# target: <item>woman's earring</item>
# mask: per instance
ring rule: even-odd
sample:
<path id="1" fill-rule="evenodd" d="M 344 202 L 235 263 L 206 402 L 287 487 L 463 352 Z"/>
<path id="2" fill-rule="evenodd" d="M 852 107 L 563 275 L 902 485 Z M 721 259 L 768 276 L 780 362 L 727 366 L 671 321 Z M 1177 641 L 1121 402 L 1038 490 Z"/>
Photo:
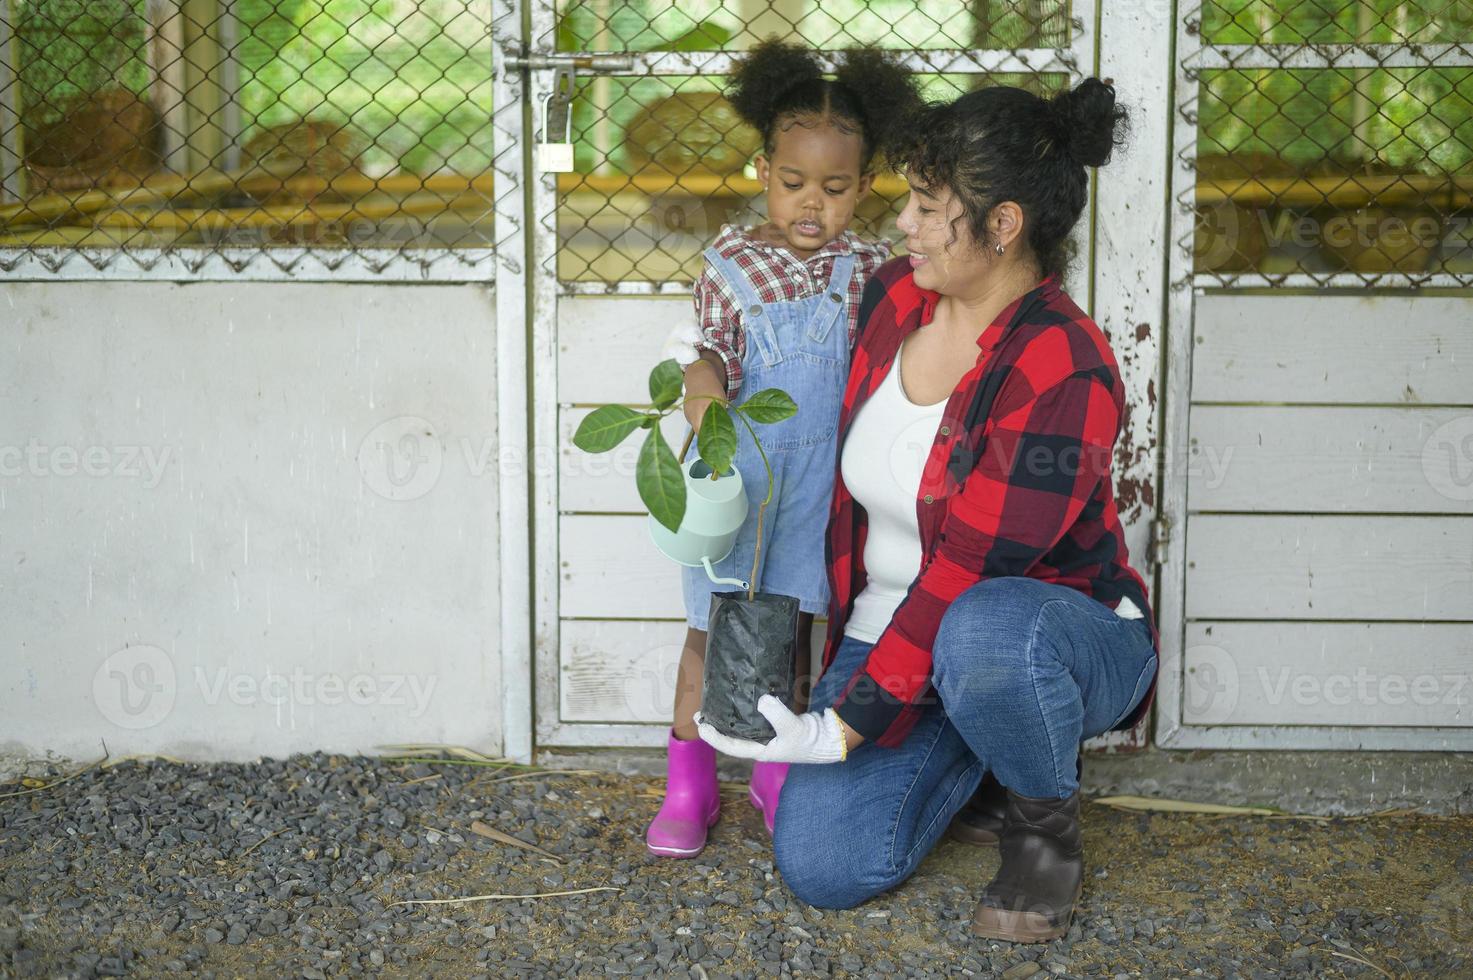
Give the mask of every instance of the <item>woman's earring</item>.
<path id="1" fill-rule="evenodd" d="M 1000 256 L 1005 253 L 1005 247 L 1000 241 L 995 247 L 996 253 Z"/>

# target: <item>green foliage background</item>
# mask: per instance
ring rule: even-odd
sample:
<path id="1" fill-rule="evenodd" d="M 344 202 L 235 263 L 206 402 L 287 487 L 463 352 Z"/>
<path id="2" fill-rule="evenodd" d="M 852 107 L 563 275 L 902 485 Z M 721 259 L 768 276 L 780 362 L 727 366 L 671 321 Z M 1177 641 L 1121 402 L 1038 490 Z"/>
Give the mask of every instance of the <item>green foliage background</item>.
<path id="1" fill-rule="evenodd" d="M 351 125 L 370 145 L 364 164 L 370 173 L 391 171 L 481 173 L 491 166 L 490 0 L 235 0 L 244 142 L 258 129 L 314 117 Z M 1361 70 L 1228 70 L 1203 73 L 1199 155 L 1271 158 L 1292 171 L 1385 169 L 1465 173 L 1473 164 L 1473 69 L 1435 67 Z M 29 127 L 52 121 L 67 98 L 116 84 L 142 93 L 148 87 L 146 0 L 12 0 L 23 107 Z M 1059 46 L 1069 43 L 1069 5 L 1063 0 L 814 0 L 797 4 L 778 2 L 794 13 L 797 34 L 822 47 L 869 42 L 900 48 Z M 1201 33 L 1208 43 L 1473 43 L 1473 0 L 1344 0 L 1210 0 L 1201 7 Z M 745 25 L 762 4 L 728 0 L 560 0 L 557 49 L 698 51 L 744 47 L 752 41 Z M 641 112 L 678 92 L 719 91 L 721 78 L 684 79 L 610 79 L 601 106 L 586 97 L 576 102 L 574 126 L 579 138 L 579 167 L 628 172 L 621 132 Z M 977 81 L 965 77 L 927 76 L 928 95 L 943 97 Z M 592 133 L 605 116 L 603 147 L 595 148 Z M 994 76 L 986 84 L 1018 82 Z"/>

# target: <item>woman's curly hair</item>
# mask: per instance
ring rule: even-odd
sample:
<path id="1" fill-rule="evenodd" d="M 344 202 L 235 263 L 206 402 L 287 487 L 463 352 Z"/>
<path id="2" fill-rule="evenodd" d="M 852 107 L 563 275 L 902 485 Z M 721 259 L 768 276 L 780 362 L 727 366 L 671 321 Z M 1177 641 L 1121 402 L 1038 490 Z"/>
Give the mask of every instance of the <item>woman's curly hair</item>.
<path id="1" fill-rule="evenodd" d="M 997 204 L 1013 200 L 1024 210 L 1027 243 L 1045 275 L 1060 275 L 1068 262 L 1068 237 L 1087 201 L 1088 177 L 1085 168 L 1105 165 L 1115 148 L 1125 144 L 1127 110 L 1117 106 L 1112 82 L 1088 77 L 1076 87 L 1046 99 L 1017 87 L 992 87 L 972 91 L 949 103 L 932 103 L 918 114 L 896 157 L 907 176 L 930 188 L 948 187 L 960 201 L 972 234 L 983 248 L 992 247 L 986 221 Z"/>
<path id="2" fill-rule="evenodd" d="M 876 154 L 888 155 L 902 131 L 903 122 L 922 107 L 914 76 L 891 55 L 871 47 L 852 48 L 842 53 L 833 80 L 825 79 L 819 59 L 811 49 L 770 36 L 735 63 L 727 98 L 742 119 L 761 133 L 765 154 L 772 155 L 778 132 L 815 118 L 830 123 L 846 133 L 859 133 L 862 143 L 860 172 L 868 172 Z"/>

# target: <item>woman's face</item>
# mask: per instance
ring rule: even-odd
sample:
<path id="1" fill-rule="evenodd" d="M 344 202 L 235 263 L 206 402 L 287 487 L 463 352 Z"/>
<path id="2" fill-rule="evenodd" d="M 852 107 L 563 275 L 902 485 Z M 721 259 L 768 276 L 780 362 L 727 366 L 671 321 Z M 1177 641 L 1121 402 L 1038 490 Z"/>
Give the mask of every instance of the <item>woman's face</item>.
<path id="1" fill-rule="evenodd" d="M 947 295 L 975 287 L 979 279 L 988 275 L 993 265 L 991 258 L 974 237 L 969 222 L 964 219 L 962 202 L 946 187 L 929 187 L 907 176 L 910 192 L 896 225 L 904 233 L 916 286 Z"/>

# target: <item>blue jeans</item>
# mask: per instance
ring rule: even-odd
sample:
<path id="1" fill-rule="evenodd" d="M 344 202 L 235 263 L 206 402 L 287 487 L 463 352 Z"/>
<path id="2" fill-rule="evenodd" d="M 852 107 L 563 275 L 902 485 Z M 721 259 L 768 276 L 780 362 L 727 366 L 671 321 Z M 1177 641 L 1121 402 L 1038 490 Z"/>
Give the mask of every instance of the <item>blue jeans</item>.
<path id="1" fill-rule="evenodd" d="M 824 908 L 850 908 L 897 885 L 912 874 L 990 769 L 1002 785 L 1024 796 L 1068 798 L 1077 789 L 1076 762 L 1080 741 L 1111 729 L 1139 703 L 1158 669 L 1146 619 L 1122 620 L 1110 608 L 1076 590 L 1021 576 L 985 580 L 959 596 L 946 612 L 934 645 L 932 678 L 935 694 L 902 744 L 891 749 L 864 742 L 839 764 L 791 766 L 783 789 L 774 832 L 775 859 L 790 889 L 807 904 Z M 871 644 L 846 637 L 813 692 L 809 710 L 827 708 L 866 658 Z"/>

